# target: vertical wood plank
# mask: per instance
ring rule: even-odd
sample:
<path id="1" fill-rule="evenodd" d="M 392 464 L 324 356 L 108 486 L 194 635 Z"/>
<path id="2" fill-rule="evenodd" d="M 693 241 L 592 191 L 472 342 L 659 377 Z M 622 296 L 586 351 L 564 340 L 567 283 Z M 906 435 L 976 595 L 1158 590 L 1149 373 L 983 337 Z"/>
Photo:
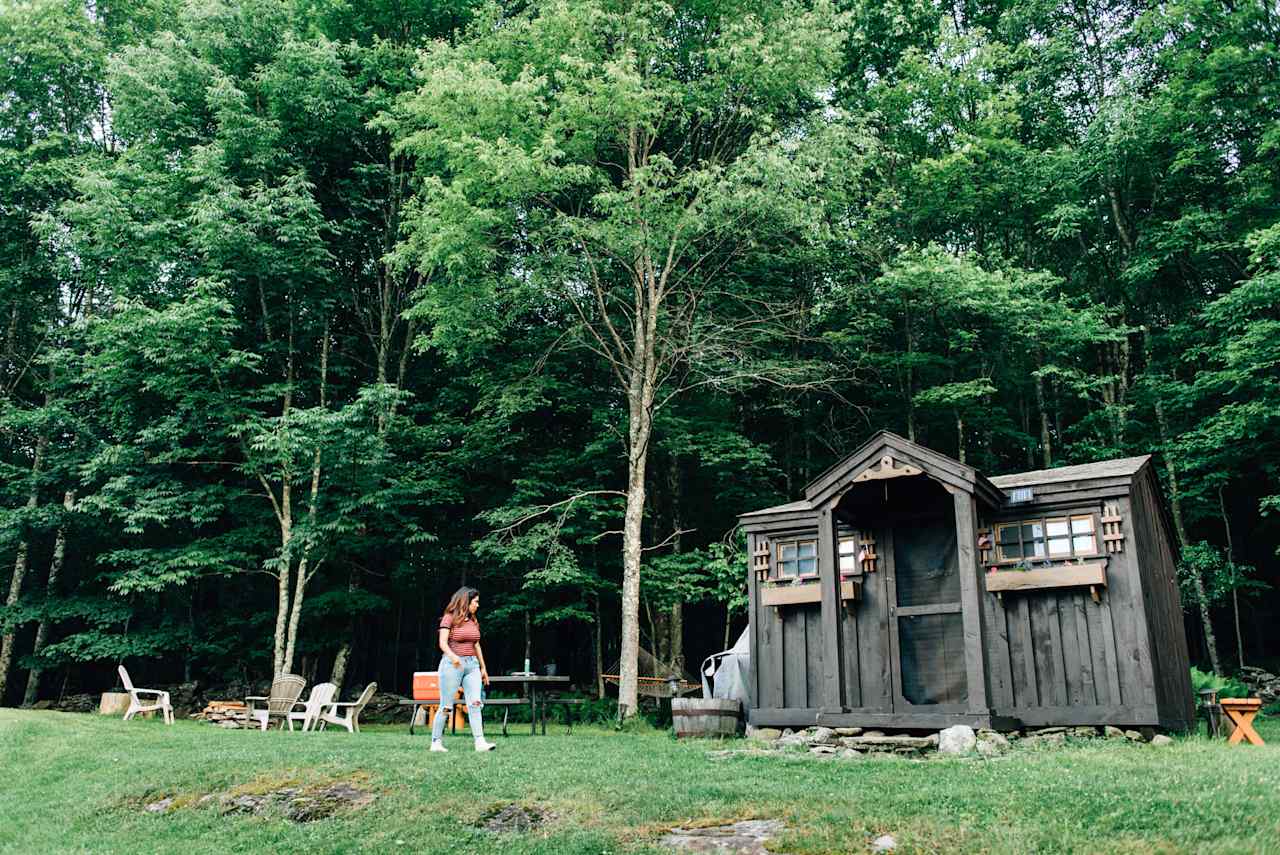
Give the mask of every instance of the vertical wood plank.
<path id="1" fill-rule="evenodd" d="M 1005 610 L 1001 602 L 993 595 L 980 592 L 979 596 L 985 598 L 984 620 L 991 690 L 991 702 L 994 709 L 1007 710 L 1014 706 L 1014 694 L 1011 676 L 1012 662 Z"/>
<path id="2" fill-rule="evenodd" d="M 1018 698 L 1018 706 L 1023 707 L 1035 706 L 1041 704 L 1041 695 L 1037 681 L 1035 648 L 1032 633 L 1031 611 L 1027 596 L 1018 596 L 1015 619 L 1022 656 L 1022 667 L 1023 691 Z"/>
<path id="3" fill-rule="evenodd" d="M 896 563 L 895 542 L 899 532 L 893 527 L 886 527 L 885 532 L 885 548 L 883 554 L 883 563 L 885 567 L 885 593 L 888 636 L 888 644 L 884 666 L 885 677 L 890 688 L 889 709 L 907 708 L 902 694 L 901 677 L 901 661 L 898 620 L 897 616 Z"/>
<path id="4" fill-rule="evenodd" d="M 977 513 L 975 500 L 971 494 L 958 491 L 952 493 L 957 544 L 957 556 L 959 565 L 968 703 L 969 712 L 988 713 L 991 706 L 987 681 L 987 655 L 982 633 L 985 592 L 980 596 L 978 590 L 980 570 L 977 563 L 976 546 Z"/>
<path id="5" fill-rule="evenodd" d="M 1063 670 L 1065 680 L 1068 703 L 1074 706 L 1084 705 L 1084 685 L 1081 647 L 1077 630 L 1074 602 L 1079 595 L 1076 591 L 1062 590 L 1055 596 L 1057 616 L 1062 646 Z"/>
<path id="6" fill-rule="evenodd" d="M 889 638 L 889 604 L 887 582 L 891 558 L 892 546 L 887 533 L 882 532 L 879 537 L 883 549 L 878 571 L 864 575 L 863 601 L 858 605 L 858 630 L 860 697 L 861 705 L 868 711 L 888 712 L 892 710 L 892 681 L 890 669 Z"/>
<path id="7" fill-rule="evenodd" d="M 1096 685 L 1092 643 L 1090 635 L 1085 602 L 1089 595 L 1078 591 L 1071 598 L 1071 610 L 1075 627 L 1076 642 L 1079 650 L 1080 683 L 1082 703 L 1086 705 L 1100 705 L 1100 701 Z"/>
<path id="8" fill-rule="evenodd" d="M 1111 608 L 1110 595 L 1110 585 L 1107 594 L 1097 606 L 1100 617 L 1102 646 L 1107 685 L 1111 705 L 1117 707 L 1128 704 L 1130 700 L 1127 693 L 1121 688 L 1116 635 L 1114 623 L 1115 618 Z"/>
<path id="9" fill-rule="evenodd" d="M 839 598 L 839 577 L 837 561 L 836 527 L 832 508 L 823 508 L 819 514 L 818 543 L 818 559 L 821 590 L 820 629 L 821 669 L 821 687 L 820 697 L 811 698 L 811 706 L 837 711 L 842 710 L 840 657 L 842 653 L 840 612 L 842 607 Z"/>
<path id="10" fill-rule="evenodd" d="M 1026 596 L 1030 602 L 1033 648 L 1039 682 L 1039 691 L 1042 704 L 1050 706 L 1065 706 L 1067 702 L 1062 663 L 1061 641 L 1057 619 L 1057 611 L 1049 595 L 1040 594 Z"/>
<path id="11" fill-rule="evenodd" d="M 842 609 L 841 659 L 842 669 L 842 702 L 846 707 L 853 708 L 861 707 L 863 703 L 860 671 L 862 666 L 860 656 L 861 643 L 860 634 L 861 630 L 859 612 L 864 605 L 865 600 L 854 604 L 851 608 Z"/>
<path id="12" fill-rule="evenodd" d="M 806 606 L 784 606 L 776 609 L 782 616 L 782 632 L 784 653 L 783 672 L 783 706 L 787 708 L 808 708 L 807 683 L 808 665 L 805 632 L 805 614 Z"/>
<path id="13" fill-rule="evenodd" d="M 824 618 L 820 605 L 807 605 L 802 607 L 806 644 L 806 682 L 807 708 L 823 708 L 828 706 L 825 696 L 827 682 L 824 678 L 826 670 L 826 660 Z"/>

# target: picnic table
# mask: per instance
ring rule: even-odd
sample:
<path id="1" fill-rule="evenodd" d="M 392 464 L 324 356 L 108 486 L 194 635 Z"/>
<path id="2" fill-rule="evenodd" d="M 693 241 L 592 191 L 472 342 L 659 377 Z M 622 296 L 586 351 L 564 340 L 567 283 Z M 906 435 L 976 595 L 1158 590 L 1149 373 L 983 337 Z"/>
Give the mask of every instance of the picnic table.
<path id="1" fill-rule="evenodd" d="M 544 692 L 554 692 L 557 687 L 567 687 L 571 677 L 558 675 L 557 676 L 513 674 L 490 676 L 490 685 L 521 684 L 524 688 L 523 697 L 486 699 L 486 706 L 501 706 L 509 708 L 513 706 L 528 706 L 530 711 L 532 734 L 537 735 L 539 704 L 539 686 L 545 687 Z M 398 704 L 411 706 L 409 733 L 413 735 L 415 731 L 417 711 L 420 706 L 437 706 L 440 700 L 401 699 Z M 542 734 L 546 733 L 545 707 L 549 703 L 571 704 L 572 700 L 543 697 L 542 702 Z M 504 710 L 503 735 L 507 735 L 506 715 Z"/>

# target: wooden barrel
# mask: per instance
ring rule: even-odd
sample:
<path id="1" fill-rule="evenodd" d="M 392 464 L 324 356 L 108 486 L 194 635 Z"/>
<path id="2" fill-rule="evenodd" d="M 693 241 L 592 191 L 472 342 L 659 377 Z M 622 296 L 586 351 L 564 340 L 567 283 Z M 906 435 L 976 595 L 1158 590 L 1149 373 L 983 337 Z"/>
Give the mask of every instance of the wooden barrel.
<path id="1" fill-rule="evenodd" d="M 678 738 L 693 737 L 733 737 L 737 735 L 741 716 L 741 704 L 738 700 L 707 698 L 678 698 L 672 700 L 672 712 L 674 733 Z"/>

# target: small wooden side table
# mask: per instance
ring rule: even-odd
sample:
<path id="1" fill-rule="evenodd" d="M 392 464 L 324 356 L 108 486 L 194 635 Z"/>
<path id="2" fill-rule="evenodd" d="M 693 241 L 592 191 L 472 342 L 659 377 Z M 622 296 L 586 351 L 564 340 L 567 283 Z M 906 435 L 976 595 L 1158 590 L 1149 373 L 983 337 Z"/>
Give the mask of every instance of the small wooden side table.
<path id="1" fill-rule="evenodd" d="M 1245 740 L 1252 744 L 1262 746 L 1264 742 L 1254 729 L 1251 723 L 1261 709 L 1262 701 L 1258 698 L 1239 699 L 1235 698 L 1224 698 L 1218 700 L 1223 712 L 1234 725 L 1234 729 L 1228 739 L 1228 744 L 1237 744 Z"/>

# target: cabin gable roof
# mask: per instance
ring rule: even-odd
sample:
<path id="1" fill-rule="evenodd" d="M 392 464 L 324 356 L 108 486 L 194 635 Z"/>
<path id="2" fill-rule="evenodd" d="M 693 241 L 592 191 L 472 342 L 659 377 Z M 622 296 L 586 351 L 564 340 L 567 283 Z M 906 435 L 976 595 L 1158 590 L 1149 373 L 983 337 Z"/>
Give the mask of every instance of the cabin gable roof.
<path id="1" fill-rule="evenodd" d="M 885 458 L 891 459 L 894 468 L 906 474 L 926 474 L 952 487 L 976 494 L 990 505 L 998 506 L 1003 502 L 1004 494 L 975 469 L 888 431 L 880 431 L 874 435 L 855 452 L 826 470 L 804 488 L 805 499 L 814 507 L 826 501 L 858 479 L 884 477 L 877 472 L 883 468 Z"/>
<path id="2" fill-rule="evenodd" d="M 1128 486 L 1145 468 L 1150 469 L 1151 455 L 1145 455 L 988 477 L 974 468 L 889 431 L 882 430 L 873 435 L 854 452 L 828 468 L 805 487 L 803 499 L 741 514 L 744 523 L 758 523 L 791 521 L 812 513 L 856 482 L 905 475 L 925 474 L 952 489 L 970 493 L 993 509 L 1009 508 L 1007 491 L 1022 487 L 1046 487 L 1041 502 L 1085 489 L 1108 489 L 1127 493 Z M 891 467 L 892 473 L 885 472 L 885 466 Z"/>

